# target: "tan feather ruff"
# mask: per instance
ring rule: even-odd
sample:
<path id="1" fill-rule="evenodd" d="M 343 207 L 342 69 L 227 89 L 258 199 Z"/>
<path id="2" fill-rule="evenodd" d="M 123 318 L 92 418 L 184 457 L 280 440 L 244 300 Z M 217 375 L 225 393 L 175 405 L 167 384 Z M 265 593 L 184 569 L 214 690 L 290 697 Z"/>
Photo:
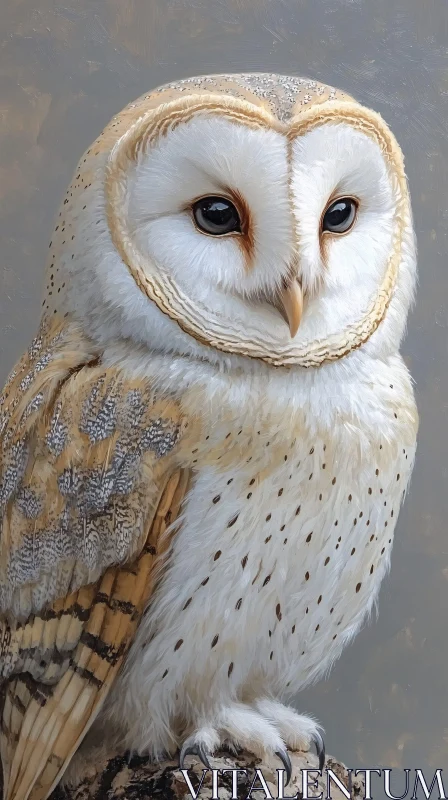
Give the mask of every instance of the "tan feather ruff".
<path id="1" fill-rule="evenodd" d="M 168 522 L 175 520 L 187 488 L 188 473 L 177 468 L 174 457 L 184 424 L 178 408 L 169 400 L 156 398 L 147 380 L 131 380 L 117 368 L 103 368 L 95 351 L 75 327 L 64 328 L 60 322 L 42 331 L 11 375 L 0 401 L 0 749 L 3 767 L 5 800 L 44 800 L 56 784 L 98 712 L 127 651 L 155 581 L 154 562 L 166 549 L 170 538 L 163 535 Z"/>

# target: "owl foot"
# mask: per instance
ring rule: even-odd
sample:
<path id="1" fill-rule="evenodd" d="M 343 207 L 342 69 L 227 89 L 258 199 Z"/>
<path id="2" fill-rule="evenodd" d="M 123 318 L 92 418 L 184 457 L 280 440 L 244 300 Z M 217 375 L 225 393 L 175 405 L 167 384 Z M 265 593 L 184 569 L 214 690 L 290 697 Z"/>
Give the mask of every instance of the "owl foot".
<path id="1" fill-rule="evenodd" d="M 275 755 L 282 761 L 286 774 L 286 780 L 285 785 L 289 784 L 292 774 L 292 767 L 290 758 L 288 753 L 286 749 L 276 751 Z"/>
<path id="2" fill-rule="evenodd" d="M 180 752 L 179 761 L 179 768 L 184 770 L 184 762 L 187 755 L 197 755 L 207 769 L 212 769 L 208 757 L 211 754 L 207 751 L 204 742 L 196 743 L 189 738 L 184 743 Z"/>
<path id="3" fill-rule="evenodd" d="M 243 748 L 263 759 L 267 756 L 275 756 L 281 760 L 286 774 L 286 785 L 290 781 L 292 769 L 287 747 L 294 749 L 309 749 L 310 743 L 315 745 L 319 760 L 319 768 L 323 769 L 325 758 L 325 749 L 323 740 L 316 723 L 311 719 L 278 702 L 269 700 L 260 700 L 253 704 L 234 703 L 221 709 L 214 715 L 211 722 L 198 727 L 185 741 L 180 754 L 180 768 L 183 769 L 186 755 L 197 755 L 204 765 L 210 769 L 209 759 L 217 749 L 226 745 L 231 749 Z"/>
<path id="4" fill-rule="evenodd" d="M 300 714 L 290 707 L 272 699 L 261 699 L 254 702 L 254 707 L 277 728 L 283 740 L 290 750 L 300 750 L 307 749 L 311 743 L 315 746 L 319 762 L 319 770 L 323 769 L 325 762 L 325 744 L 321 732 L 321 727 L 310 717 Z"/>
<path id="5" fill-rule="evenodd" d="M 204 743 L 193 743 L 189 737 L 184 744 L 181 750 L 179 758 L 179 768 L 184 770 L 184 763 L 186 755 L 197 755 L 206 768 L 212 769 L 208 756 L 211 754 L 206 749 Z M 288 785 L 292 774 L 292 767 L 289 755 L 286 749 L 277 751 L 275 753 L 282 762 L 286 773 L 286 781 L 285 785 Z M 232 750 L 241 750 L 233 745 Z"/>

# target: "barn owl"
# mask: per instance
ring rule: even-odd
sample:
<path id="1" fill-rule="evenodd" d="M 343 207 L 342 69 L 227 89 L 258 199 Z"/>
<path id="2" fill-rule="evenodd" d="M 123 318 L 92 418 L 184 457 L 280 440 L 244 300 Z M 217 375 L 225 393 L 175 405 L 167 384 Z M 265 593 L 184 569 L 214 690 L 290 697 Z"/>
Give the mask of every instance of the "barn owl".
<path id="1" fill-rule="evenodd" d="M 5 800 L 44 800 L 87 749 L 113 732 L 122 748 L 157 758 L 180 751 L 181 765 L 191 753 L 208 763 L 219 746 L 244 747 L 262 757 L 278 755 L 289 772 L 288 750 L 316 745 L 322 766 L 324 750 L 320 724 L 290 705 L 301 689 L 325 674 L 372 610 L 389 563 L 395 523 L 413 466 L 418 420 L 410 377 L 399 351 L 415 286 L 416 254 L 409 195 L 400 148 L 382 118 L 343 93 L 313 81 L 269 74 L 245 74 L 185 79 L 148 93 L 115 116 L 81 159 L 62 204 L 51 241 L 41 324 L 35 339 L 10 376 L 0 401 L 0 607 L 1 749 Z"/>

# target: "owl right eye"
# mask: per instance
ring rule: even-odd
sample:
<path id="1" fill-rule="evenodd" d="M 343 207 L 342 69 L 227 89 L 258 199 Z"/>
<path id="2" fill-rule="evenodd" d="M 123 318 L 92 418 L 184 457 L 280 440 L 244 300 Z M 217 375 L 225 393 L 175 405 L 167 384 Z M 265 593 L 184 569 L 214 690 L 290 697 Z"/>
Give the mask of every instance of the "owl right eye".
<path id="1" fill-rule="evenodd" d="M 200 199 L 194 203 L 192 207 L 193 215 L 196 225 L 200 231 L 210 235 L 217 236 L 237 232 L 241 232 L 241 223 L 239 214 L 234 204 L 226 198 L 217 196 L 209 196 Z"/>
<path id="2" fill-rule="evenodd" d="M 330 204 L 327 208 L 323 217 L 322 226 L 322 231 L 338 234 L 347 233 L 353 226 L 356 219 L 358 208 L 358 203 L 353 197 L 341 197 Z"/>

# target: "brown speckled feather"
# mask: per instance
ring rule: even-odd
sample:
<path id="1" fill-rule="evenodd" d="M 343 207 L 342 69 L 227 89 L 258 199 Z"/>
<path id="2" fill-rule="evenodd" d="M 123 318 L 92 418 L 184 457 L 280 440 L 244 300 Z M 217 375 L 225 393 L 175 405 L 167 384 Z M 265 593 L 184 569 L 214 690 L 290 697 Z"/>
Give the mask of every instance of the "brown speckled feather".
<path id="1" fill-rule="evenodd" d="M 45 800 L 99 711 L 127 651 L 155 581 L 154 562 L 166 550 L 170 537 L 163 536 L 167 523 L 175 519 L 187 487 L 188 474 L 176 467 L 175 453 L 184 425 L 178 408 L 168 400 L 157 399 L 145 379 L 132 380 L 117 368 L 104 368 L 94 350 L 76 329 L 56 324 L 40 334 L 12 374 L 0 400 L 0 714 L 0 740 L 5 800 Z"/>

